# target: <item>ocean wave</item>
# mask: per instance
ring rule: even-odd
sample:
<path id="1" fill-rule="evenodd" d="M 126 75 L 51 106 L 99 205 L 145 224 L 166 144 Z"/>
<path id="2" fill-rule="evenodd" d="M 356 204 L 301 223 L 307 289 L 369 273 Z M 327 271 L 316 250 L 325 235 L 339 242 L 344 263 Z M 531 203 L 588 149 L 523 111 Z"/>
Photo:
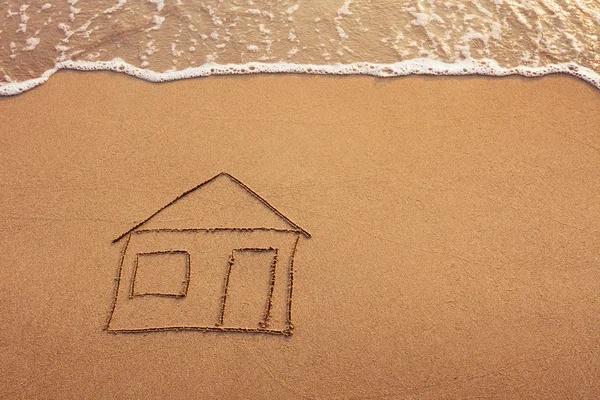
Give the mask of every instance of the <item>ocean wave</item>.
<path id="1" fill-rule="evenodd" d="M 594 0 L 575 0 L 566 4 L 548 0 L 468 0 L 462 1 L 330 0 L 308 3 L 285 0 L 233 0 L 214 2 L 143 0 L 74 0 L 27 4 L 14 0 L 6 0 L 0 14 L 0 85 L 0 95 L 15 95 L 39 85 L 60 69 L 119 71 L 153 82 L 217 75 L 268 73 L 332 74 L 337 75 L 359 74 L 380 77 L 404 76 L 412 74 L 435 75 L 540 76 L 555 73 L 570 74 L 600 89 L 600 4 Z"/>

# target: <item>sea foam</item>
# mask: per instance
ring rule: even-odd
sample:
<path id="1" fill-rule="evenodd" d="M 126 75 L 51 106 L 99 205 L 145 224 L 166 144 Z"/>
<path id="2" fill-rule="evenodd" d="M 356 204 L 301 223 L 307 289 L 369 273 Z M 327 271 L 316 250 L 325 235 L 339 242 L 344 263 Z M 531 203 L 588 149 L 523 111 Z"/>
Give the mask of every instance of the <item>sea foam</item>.
<path id="1" fill-rule="evenodd" d="M 378 77 L 397 77 L 411 75 L 445 75 L 454 76 L 467 75 L 500 76 L 518 75 L 528 77 L 536 77 L 559 73 L 571 75 L 581 79 L 600 89 L 600 75 L 592 70 L 572 63 L 566 64 L 551 64 L 538 68 L 521 66 L 510 68 L 503 68 L 492 60 L 473 60 L 454 63 L 448 63 L 424 58 L 388 64 L 362 63 L 331 65 L 250 62 L 245 64 L 224 64 L 208 63 L 198 67 L 178 71 L 158 72 L 133 66 L 118 58 L 111 61 L 90 62 L 86 61 L 66 61 L 57 63 L 55 67 L 43 73 L 41 77 L 21 82 L 8 82 L 0 86 L 0 95 L 7 96 L 19 94 L 42 84 L 58 71 L 63 70 L 92 71 L 108 71 L 119 72 L 155 83 L 193 78 L 224 75 L 237 75 L 267 73 L 283 73 L 325 75 L 368 75 Z"/>
<path id="2" fill-rule="evenodd" d="M 542 0 L 522 2 L 489 0 L 404 1 L 333 0 L 317 5 L 285 0 L 224 1 L 209 5 L 179 0 L 168 2 L 153 0 L 135 2 L 124 0 L 89 2 L 49 0 L 46 4 L 23 5 L 10 0 L 0 27 L 0 79 L 0 95 L 16 95 L 41 84 L 59 70 L 102 71 L 120 72 L 152 82 L 160 82 L 215 75 L 270 73 L 290 73 L 324 75 L 368 75 L 378 77 L 390 77 L 411 75 L 478 75 L 495 76 L 518 75 L 533 77 L 557 73 L 573 75 L 600 89 L 600 5 L 594 0 L 578 0 L 568 6 Z"/>

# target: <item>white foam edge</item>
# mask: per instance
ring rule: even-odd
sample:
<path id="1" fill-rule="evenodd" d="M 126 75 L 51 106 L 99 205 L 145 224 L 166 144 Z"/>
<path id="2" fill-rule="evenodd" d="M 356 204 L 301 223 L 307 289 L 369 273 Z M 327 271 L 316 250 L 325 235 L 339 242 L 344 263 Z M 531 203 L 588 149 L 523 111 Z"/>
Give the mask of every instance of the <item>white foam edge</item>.
<path id="1" fill-rule="evenodd" d="M 512 68 L 501 67 L 493 60 L 470 60 L 453 63 L 449 63 L 423 58 L 415 59 L 389 64 L 382 64 L 363 62 L 349 64 L 319 65 L 307 64 L 250 62 L 245 64 L 225 64 L 209 63 L 199 66 L 178 71 L 158 72 L 133 66 L 117 58 L 110 61 L 65 61 L 57 63 L 55 67 L 43 73 L 41 77 L 21 82 L 9 82 L 0 84 L 0 96 L 17 95 L 44 83 L 55 73 L 60 70 L 95 71 L 110 71 L 121 72 L 151 82 L 165 82 L 191 78 L 224 75 L 236 75 L 266 73 L 287 73 L 325 75 L 369 75 L 377 77 L 389 77 L 413 75 L 473 75 L 498 76 L 519 75 L 529 77 L 536 77 L 559 73 L 575 76 L 600 89 L 600 74 L 586 67 L 573 63 L 551 64 L 541 67 L 532 67 L 520 66 Z"/>

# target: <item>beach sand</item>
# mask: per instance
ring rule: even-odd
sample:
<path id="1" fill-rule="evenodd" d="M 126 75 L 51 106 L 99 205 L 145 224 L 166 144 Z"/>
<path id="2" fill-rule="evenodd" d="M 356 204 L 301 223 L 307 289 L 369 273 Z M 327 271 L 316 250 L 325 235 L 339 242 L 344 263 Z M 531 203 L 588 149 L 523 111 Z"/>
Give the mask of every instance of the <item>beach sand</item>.
<path id="1" fill-rule="evenodd" d="M 131 398 L 434 399 L 495 398 L 594 399 L 600 391 L 600 91 L 574 78 L 556 75 L 538 79 L 465 77 L 411 77 L 397 78 L 274 75 L 219 77 L 155 84 L 112 73 L 59 72 L 42 86 L 20 96 L 0 99 L 0 197 L 0 305 L 2 312 L 0 398 Z M 301 239 L 295 256 L 293 336 L 208 332 L 165 332 L 142 334 L 114 334 L 103 331 L 111 309 L 122 245 L 111 241 L 187 190 L 223 171 L 229 172 L 313 236 Z"/>

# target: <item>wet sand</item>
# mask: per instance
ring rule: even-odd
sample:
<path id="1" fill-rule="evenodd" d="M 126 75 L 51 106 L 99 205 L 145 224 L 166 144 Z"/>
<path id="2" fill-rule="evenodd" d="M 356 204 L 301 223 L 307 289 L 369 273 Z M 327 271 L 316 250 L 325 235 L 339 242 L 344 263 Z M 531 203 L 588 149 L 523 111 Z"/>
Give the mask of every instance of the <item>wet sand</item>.
<path id="1" fill-rule="evenodd" d="M 365 77 L 324 77 L 281 75 L 223 77 L 154 84 L 117 74 L 60 72 L 42 86 L 17 97 L 0 99 L 0 183 L 0 303 L 2 307 L 0 398 L 322 398 L 326 399 L 595 398 L 600 390 L 600 328 L 600 91 L 574 78 L 557 75 L 538 79 L 463 77 L 380 79 Z M 313 236 L 301 239 L 295 257 L 294 336 L 209 332 L 161 332 L 136 336 L 103 332 L 110 310 L 122 246 L 111 241 L 187 190 L 223 171 L 234 175 Z"/>

